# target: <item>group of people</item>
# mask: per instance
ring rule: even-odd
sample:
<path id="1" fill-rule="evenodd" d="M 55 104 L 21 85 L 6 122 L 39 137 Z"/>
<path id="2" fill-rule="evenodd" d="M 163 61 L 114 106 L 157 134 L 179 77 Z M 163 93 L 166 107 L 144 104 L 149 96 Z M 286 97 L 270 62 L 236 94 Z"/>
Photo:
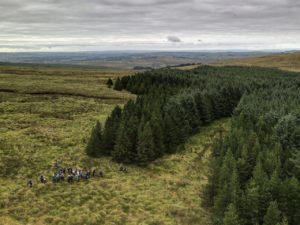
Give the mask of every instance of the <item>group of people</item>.
<path id="1" fill-rule="evenodd" d="M 86 180 L 90 179 L 92 177 L 97 177 L 95 176 L 104 177 L 104 172 L 101 170 L 97 171 L 96 169 L 91 170 L 87 169 L 83 169 L 83 170 L 75 168 L 76 169 L 70 168 L 72 167 L 67 168 L 63 168 L 59 166 L 58 162 L 55 162 L 54 167 L 56 170 L 52 177 L 52 182 L 55 183 L 61 182 L 66 180 L 67 182 L 71 184 L 75 181 L 79 182 L 81 179 Z M 39 179 L 40 183 L 47 183 L 47 179 L 44 175 L 40 175 Z M 126 173 L 128 172 L 127 167 L 126 167 L 122 165 L 120 167 L 120 171 Z M 32 179 L 28 179 L 27 186 L 32 187 L 33 183 Z"/>
<path id="2" fill-rule="evenodd" d="M 92 170 L 84 170 L 69 168 L 61 168 L 56 172 L 58 173 L 54 173 L 52 177 L 52 182 L 56 183 L 62 181 L 63 181 L 66 179 L 68 183 L 73 183 L 74 179 L 75 180 L 79 182 L 81 179 L 86 180 L 90 179 L 91 176 L 96 177 L 94 176 L 99 175 L 99 177 L 103 177 L 104 175 L 103 171 L 101 170 L 97 173 L 96 169 Z M 41 181 L 42 183 L 42 178 Z"/>

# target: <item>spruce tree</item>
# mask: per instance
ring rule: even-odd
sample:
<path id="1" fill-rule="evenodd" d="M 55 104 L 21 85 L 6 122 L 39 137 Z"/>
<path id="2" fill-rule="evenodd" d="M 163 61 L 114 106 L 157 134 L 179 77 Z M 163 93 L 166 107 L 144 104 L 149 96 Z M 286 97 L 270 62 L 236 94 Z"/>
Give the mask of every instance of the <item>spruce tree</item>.
<path id="1" fill-rule="evenodd" d="M 117 78 L 116 83 L 115 81 L 114 89 L 118 91 L 121 91 L 123 88 L 122 83 L 120 78 Z"/>
<path id="2" fill-rule="evenodd" d="M 279 204 L 282 211 L 287 217 L 291 225 L 297 224 L 300 220 L 300 212 L 299 208 L 300 204 L 300 184 L 297 178 L 295 177 L 294 177 L 286 179 L 280 186 L 279 197 L 278 205 Z"/>
<path id="3" fill-rule="evenodd" d="M 231 175 L 229 184 L 229 188 L 231 193 L 230 194 L 230 202 L 235 204 L 236 206 L 239 200 L 240 194 L 240 185 L 238 175 L 236 168 L 234 168 Z"/>
<path id="4" fill-rule="evenodd" d="M 166 148 L 164 142 L 164 138 L 163 127 L 163 121 L 161 117 L 160 116 L 156 116 L 154 115 L 151 119 L 150 123 L 151 125 L 153 136 L 155 149 L 154 150 L 156 158 L 157 157 L 163 156 L 166 151 Z"/>
<path id="5" fill-rule="evenodd" d="M 130 157 L 129 156 L 129 152 L 132 151 L 133 146 L 131 140 L 129 136 L 128 130 L 125 124 L 123 123 L 122 123 L 119 128 L 117 133 L 116 142 L 116 143 L 113 150 L 111 154 L 114 160 L 118 161 L 119 162 L 130 163 L 131 161 Z"/>
<path id="6" fill-rule="evenodd" d="M 116 106 L 109 117 L 107 119 L 105 123 L 105 125 L 103 133 L 103 146 L 101 154 L 104 155 L 110 155 L 112 150 L 113 149 L 116 142 L 117 135 L 118 129 L 120 125 L 121 120 L 122 112 L 121 108 L 118 106 Z"/>
<path id="7" fill-rule="evenodd" d="M 113 86 L 113 82 L 111 78 L 109 78 L 106 83 L 109 88 L 111 88 Z"/>
<path id="8" fill-rule="evenodd" d="M 285 150 L 296 148 L 300 148 L 300 140 L 299 142 L 300 134 L 300 110 L 297 111 L 289 114 L 281 118 L 275 127 L 277 135 L 279 138 L 282 145 Z"/>
<path id="9" fill-rule="evenodd" d="M 145 124 L 141 124 L 140 128 L 139 129 L 138 135 L 137 154 L 137 163 L 141 165 L 146 165 L 147 163 L 155 158 L 155 146 L 154 141 L 153 134 L 150 123 L 148 122 Z"/>
<path id="10" fill-rule="evenodd" d="M 278 208 L 277 202 L 276 201 L 272 201 L 274 202 L 271 202 L 267 210 L 267 212 L 265 216 L 264 217 L 263 221 L 263 225 L 276 225 L 276 224 L 281 222 L 281 213 Z"/>
<path id="11" fill-rule="evenodd" d="M 248 223 L 246 224 L 259 224 L 260 220 L 261 222 L 260 213 L 260 205 L 259 199 L 260 195 L 259 194 L 259 190 L 257 186 L 254 181 L 255 180 L 250 180 L 250 181 L 245 191 L 245 198 L 242 207 L 243 211 L 243 215 L 246 220 Z"/>
<path id="12" fill-rule="evenodd" d="M 238 214 L 236 207 L 235 208 L 234 204 L 230 204 L 227 209 L 225 213 L 225 215 L 223 221 L 223 225 L 242 225 L 240 220 Z"/>
<path id="13" fill-rule="evenodd" d="M 282 221 L 279 225 L 289 225 L 288 221 L 286 217 L 284 217 Z"/>
<path id="14" fill-rule="evenodd" d="M 232 200 L 236 202 L 238 195 L 238 184 L 236 170 L 234 173 L 235 167 L 235 161 L 233 157 L 232 152 L 228 150 L 223 160 L 222 161 L 222 165 L 220 168 L 220 172 L 218 175 L 218 181 L 217 194 L 215 198 L 214 210 L 216 211 L 218 216 L 222 216 L 224 211 L 225 211 L 228 204 L 233 203 Z M 233 188 L 233 190 L 230 189 Z"/>
<path id="15" fill-rule="evenodd" d="M 293 154 L 291 159 L 289 160 L 293 163 L 294 167 L 293 172 L 296 177 L 298 177 L 299 181 L 300 179 L 300 149 L 298 150 L 296 150 L 294 154 Z"/>
<path id="16" fill-rule="evenodd" d="M 102 145 L 102 130 L 101 125 L 99 121 L 97 121 L 97 122 L 91 133 L 91 135 L 86 148 L 86 153 L 90 156 L 98 156 L 101 151 Z"/>

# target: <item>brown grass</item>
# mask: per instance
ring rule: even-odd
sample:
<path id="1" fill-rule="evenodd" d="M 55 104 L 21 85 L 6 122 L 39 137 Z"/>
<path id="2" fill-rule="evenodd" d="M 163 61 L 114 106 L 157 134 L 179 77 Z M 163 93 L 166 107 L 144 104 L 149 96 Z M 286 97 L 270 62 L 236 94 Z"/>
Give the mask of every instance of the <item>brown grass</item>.
<path id="1" fill-rule="evenodd" d="M 277 54 L 259 57 L 245 58 L 229 60 L 224 60 L 213 63 L 213 65 L 223 66 L 226 65 L 234 65 L 251 66 L 268 67 L 272 67 L 290 71 L 299 72 L 300 72 L 300 51 L 295 53 Z"/>

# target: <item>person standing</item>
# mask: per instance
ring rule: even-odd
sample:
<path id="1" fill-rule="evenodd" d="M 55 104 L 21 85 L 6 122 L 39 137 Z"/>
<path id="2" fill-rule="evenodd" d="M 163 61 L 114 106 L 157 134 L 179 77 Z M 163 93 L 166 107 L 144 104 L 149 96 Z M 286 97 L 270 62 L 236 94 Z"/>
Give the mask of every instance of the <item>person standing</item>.
<path id="1" fill-rule="evenodd" d="M 31 188 L 33 185 L 32 179 L 29 179 L 27 183 L 27 187 L 28 186 Z"/>

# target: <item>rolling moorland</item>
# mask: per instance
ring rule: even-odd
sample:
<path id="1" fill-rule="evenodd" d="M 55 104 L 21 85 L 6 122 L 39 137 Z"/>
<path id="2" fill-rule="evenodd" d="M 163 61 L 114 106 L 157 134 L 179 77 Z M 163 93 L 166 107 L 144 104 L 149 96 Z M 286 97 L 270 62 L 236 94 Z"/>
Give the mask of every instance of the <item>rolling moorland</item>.
<path id="1" fill-rule="evenodd" d="M 0 142 L 0 178 L 0 224 L 171 224 L 221 224 L 228 225 L 253 224 L 274 225 L 274 221 L 279 224 L 296 224 L 298 218 L 297 209 L 299 205 L 299 170 L 288 160 L 294 157 L 293 152 L 298 148 L 297 139 L 298 131 L 284 128 L 290 124 L 297 124 L 299 74 L 270 69 L 235 67 L 200 67 L 188 72 L 171 69 L 158 70 L 157 73 L 140 73 L 136 79 L 125 78 L 135 72 L 128 70 L 109 70 L 83 67 L 22 65 L 1 65 L 0 70 L 0 129 L 1 133 Z M 178 138 L 179 132 L 170 138 L 169 154 L 160 154 L 152 158 L 143 157 L 143 166 L 137 166 L 138 162 L 131 158 L 131 149 L 120 155 L 117 150 L 116 155 L 101 157 L 87 156 L 86 151 L 92 129 L 97 120 L 103 124 L 117 104 L 129 112 L 134 109 L 130 100 L 137 100 L 137 95 L 148 94 L 145 90 L 156 90 L 155 82 L 149 82 L 142 76 L 157 77 L 159 84 L 161 74 L 167 74 L 170 83 L 179 81 L 181 90 L 178 98 L 172 100 L 169 109 L 180 109 L 179 113 L 170 115 L 180 117 L 182 112 L 186 114 L 197 111 L 186 111 L 190 98 L 200 97 L 203 107 L 197 108 L 200 118 L 194 118 L 193 131 L 189 130 L 192 120 L 185 117 L 178 126 L 185 132 L 184 138 Z M 94 168 L 103 170 L 105 174 L 103 178 L 98 177 L 72 184 L 64 183 L 51 184 L 50 178 L 55 171 L 52 166 L 57 159 L 63 167 Z M 184 89 L 190 86 L 188 79 L 192 78 L 193 88 L 199 83 L 204 87 L 207 74 L 229 83 L 219 90 L 230 90 L 231 85 L 240 84 L 240 94 L 246 89 L 255 91 L 242 97 L 231 119 L 229 118 L 236 103 L 228 104 L 227 97 L 218 94 L 218 82 L 207 83 L 211 91 L 200 93 Z M 127 174 L 119 171 L 120 163 L 124 161 L 129 162 Z M 107 78 L 112 78 L 115 84 L 114 89 L 106 87 Z M 42 174 L 48 178 L 48 184 L 39 183 L 38 178 Z M 33 188 L 26 187 L 26 183 L 29 178 L 33 178 Z M 266 87 L 273 87 L 278 80 L 280 84 L 273 91 Z M 158 106 L 151 99 L 147 106 Z M 285 154 L 280 146 L 284 140 L 284 148 Z M 253 154 L 249 150 L 255 145 L 255 150 Z M 285 133 L 293 131 L 287 139 Z M 136 108 L 143 101 L 137 101 Z M 123 122 L 125 123 L 127 119 L 124 115 Z"/>
<path id="2" fill-rule="evenodd" d="M 200 224 L 209 224 L 210 213 L 200 206 L 202 197 L 201 191 L 207 182 L 209 147 L 217 132 L 220 127 L 228 128 L 230 121 L 226 119 L 216 121 L 188 140 L 178 153 L 161 158 L 146 168 L 134 166 L 128 166 L 129 173 L 125 174 L 119 171 L 119 164 L 111 161 L 108 157 L 97 159 L 89 157 L 85 154 L 85 148 L 92 128 L 96 120 L 103 123 L 116 104 L 122 106 L 130 99 L 135 99 L 135 96 L 125 91 L 121 92 L 108 88 L 105 83 L 107 79 L 131 74 L 133 71 L 114 71 L 92 70 L 83 68 L 56 68 L 44 66 L 16 66 L 8 65 L 0 67 L 0 129 L 1 133 L 0 142 L 0 172 L 0 224 L 137 224 Z M 75 183 L 71 185 L 66 182 L 53 185 L 50 179 L 54 172 L 53 165 L 57 159 L 64 167 L 91 168 L 96 168 L 105 172 L 104 178 L 96 177 L 87 182 Z M 48 178 L 48 184 L 40 184 L 38 178 L 42 174 Z M 28 188 L 26 184 L 29 178 L 33 178 L 33 188 Z"/>
<path id="3" fill-rule="evenodd" d="M 75 66 L 100 68 L 114 70 L 133 69 L 138 70 L 150 68 L 159 68 L 183 64 L 192 64 L 207 63 L 219 60 L 240 58 L 243 57 L 260 56 L 270 54 L 267 52 L 222 52 L 223 51 L 217 52 L 195 52 L 191 51 L 187 52 L 166 52 L 144 51 L 108 51 L 106 52 L 69 52 L 53 53 L 49 52 L 41 53 L 34 52 L 30 53 L 0 53 L 0 62 L 18 63 L 49 64 L 53 64 L 57 66 L 61 66 L 70 65 Z"/>
<path id="4" fill-rule="evenodd" d="M 291 52 L 293 53 L 276 54 L 257 57 L 253 57 L 234 59 L 222 60 L 212 63 L 212 65 L 218 65 L 222 66 L 227 65 L 234 65 L 251 66 L 270 67 L 279 68 L 285 70 L 291 71 L 300 72 L 300 52 Z"/>

